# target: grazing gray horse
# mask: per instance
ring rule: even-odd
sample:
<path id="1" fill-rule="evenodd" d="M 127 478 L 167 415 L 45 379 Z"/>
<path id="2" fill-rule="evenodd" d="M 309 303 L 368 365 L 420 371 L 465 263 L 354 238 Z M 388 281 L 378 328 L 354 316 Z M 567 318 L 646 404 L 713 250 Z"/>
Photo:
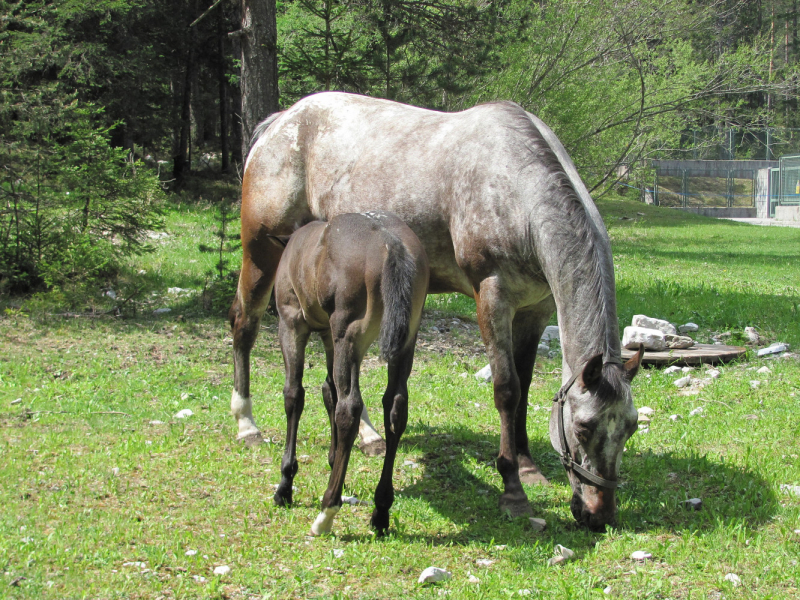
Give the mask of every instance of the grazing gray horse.
<path id="1" fill-rule="evenodd" d="M 563 352 L 562 389 L 552 407 L 550 434 L 552 445 L 560 451 L 573 491 L 571 510 L 578 521 L 598 531 L 615 520 L 617 480 L 624 444 L 638 426 L 629 383 L 639 368 L 641 353 L 622 365 L 611 248 L 603 222 L 572 162 L 554 133 L 539 119 L 510 102 L 484 104 L 459 113 L 441 113 L 367 97 L 332 92 L 308 96 L 284 112 L 270 116 L 256 131 L 243 176 L 242 217 L 243 262 L 237 295 L 230 312 L 234 343 L 235 375 L 232 408 L 242 438 L 258 436 L 249 390 L 249 359 L 283 248 L 272 236 L 289 234 L 311 220 L 328 220 L 338 214 L 379 209 L 394 212 L 409 225 L 423 243 L 430 262 L 429 293 L 459 292 L 476 299 L 478 321 L 492 369 L 495 405 L 500 417 L 500 447 L 496 465 L 505 486 L 499 501 L 501 509 L 517 516 L 531 511 L 521 483 L 546 482 L 530 457 L 526 427 L 527 400 L 538 342 L 544 328 L 557 308 Z"/>
<path id="2" fill-rule="evenodd" d="M 364 407 L 359 384 L 360 365 L 369 346 L 379 335 L 381 355 L 388 361 L 388 380 L 383 402 L 386 449 L 382 474 L 374 496 L 375 504 L 371 523 L 376 532 L 383 533 L 389 528 L 389 511 L 394 499 L 392 476 L 397 446 L 407 424 L 408 400 L 407 380 L 411 372 L 417 333 L 427 292 L 429 269 L 423 246 L 408 226 L 391 213 L 370 211 L 364 214 L 338 214 L 328 222 L 311 222 L 295 232 L 288 243 L 277 271 L 275 286 L 276 305 L 280 318 L 279 333 L 286 374 L 284 393 L 287 427 L 286 447 L 281 466 L 282 479 L 273 499 L 280 506 L 292 503 L 292 483 L 299 467 L 295 455 L 298 424 L 304 405 L 305 393 L 302 384 L 305 348 L 312 330 L 320 333 L 326 351 L 327 377 L 322 387 L 323 397 L 331 425 L 331 443 L 328 459 L 332 470 L 320 513 L 311 528 L 314 535 L 330 532 L 333 520 L 342 504 L 341 495 L 352 446 L 358 432 L 360 416 Z"/>

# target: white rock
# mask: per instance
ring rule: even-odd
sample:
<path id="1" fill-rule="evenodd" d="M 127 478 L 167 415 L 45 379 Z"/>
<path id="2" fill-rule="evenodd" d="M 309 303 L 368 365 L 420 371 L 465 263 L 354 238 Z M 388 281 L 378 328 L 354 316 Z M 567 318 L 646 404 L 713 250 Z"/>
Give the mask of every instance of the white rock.
<path id="1" fill-rule="evenodd" d="M 22 402 L 22 398 L 18 398 L 14 400 L 9 404 L 13 405 L 17 405 L 21 403 Z"/>
<path id="2" fill-rule="evenodd" d="M 519 589 L 516 593 L 520 596 L 528 596 L 532 593 L 530 589 Z"/>
<path id="3" fill-rule="evenodd" d="M 450 572 L 443 569 L 431 566 L 425 569 L 420 575 L 417 582 L 421 584 L 428 583 L 434 583 L 448 580 L 452 578 L 452 574 Z"/>
<path id="4" fill-rule="evenodd" d="M 656 412 L 653 408 L 646 406 L 639 408 L 637 411 L 639 415 L 650 416 L 651 416 Z"/>
<path id="5" fill-rule="evenodd" d="M 603 593 L 606 595 L 610 595 L 614 592 L 613 591 L 611 587 L 612 586 L 608 586 L 603 589 Z"/>
<path id="6" fill-rule="evenodd" d="M 651 421 L 650 417 L 640 413 L 638 416 L 637 421 L 639 423 L 649 424 Z"/>
<path id="7" fill-rule="evenodd" d="M 138 272 L 139 275 L 146 275 L 147 273 L 147 271 L 143 269 L 140 269 Z"/>
<path id="8" fill-rule="evenodd" d="M 665 334 L 677 334 L 677 331 L 674 325 L 665 320 L 657 319 L 645 316 L 646 315 L 634 315 L 632 319 L 631 326 L 657 330 Z"/>
<path id="9" fill-rule="evenodd" d="M 131 562 L 126 562 L 122 565 L 123 567 L 142 568 L 146 568 L 146 563 L 142 561 L 129 561 Z"/>
<path id="10" fill-rule="evenodd" d="M 537 350 L 537 354 L 541 356 L 546 356 L 548 355 L 550 351 L 550 347 L 548 345 L 544 344 L 539 344 Z"/>
<path id="11" fill-rule="evenodd" d="M 642 434 L 640 435 L 648 434 L 650 430 L 648 425 L 643 425 L 637 429 L 637 433 Z"/>
<path id="12" fill-rule="evenodd" d="M 468 373 L 464 372 L 459 375 L 462 378 L 466 378 L 468 377 Z"/>
<path id="13" fill-rule="evenodd" d="M 749 383 L 751 388 L 755 389 L 759 387 L 761 383 L 759 380 L 751 380 Z"/>
<path id="14" fill-rule="evenodd" d="M 677 421 L 681 419 L 682 418 L 681 415 L 677 414 L 672 414 L 674 415 L 670 415 L 669 418 L 672 421 Z"/>
<path id="15" fill-rule="evenodd" d="M 557 544 L 555 547 L 556 554 L 562 556 L 565 560 L 569 560 L 574 559 L 575 555 L 574 551 L 568 548 L 563 546 L 564 545 Z"/>
<path id="16" fill-rule="evenodd" d="M 199 551 L 192 549 L 188 549 L 190 550 L 185 551 L 185 556 L 194 556 L 199 553 L 197 552 Z"/>
<path id="17" fill-rule="evenodd" d="M 729 573 L 724 576 L 724 580 L 730 582 L 735 587 L 739 587 L 737 586 L 741 585 L 741 580 L 739 576 L 733 573 Z"/>
<path id="18" fill-rule="evenodd" d="M 664 374 L 670 375 L 671 374 L 681 371 L 681 367 L 677 366 L 678 365 L 674 365 L 669 367 L 664 370 Z"/>
<path id="19" fill-rule="evenodd" d="M 688 336 L 684 336 L 669 334 L 665 334 L 664 338 L 666 347 L 672 349 L 683 349 L 691 347 L 694 345 L 694 340 Z"/>
<path id="20" fill-rule="evenodd" d="M 641 343 L 647 349 L 655 351 L 659 351 L 664 350 L 666 346 L 664 334 L 658 330 L 632 326 L 624 328 L 622 342 L 622 347 L 629 349 L 637 349 Z"/>
<path id="21" fill-rule="evenodd" d="M 362 505 L 366 506 L 372 504 L 372 502 L 365 500 L 360 500 L 354 496 L 342 496 L 342 500 L 343 504 L 347 504 L 357 506 Z"/>
<path id="22" fill-rule="evenodd" d="M 778 354 L 784 352 L 789 349 L 788 344 L 782 343 L 775 343 L 768 347 L 762 349 L 757 352 L 758 357 L 774 354 Z"/>
<path id="23" fill-rule="evenodd" d="M 703 413 L 704 411 L 703 407 L 698 407 L 689 412 L 689 416 L 695 416 Z"/>
<path id="24" fill-rule="evenodd" d="M 780 491 L 791 495 L 800 496 L 800 486 L 787 484 L 780 484 Z"/>
<path id="25" fill-rule="evenodd" d="M 746 327 L 744 330 L 745 335 L 748 339 L 749 342 L 753 343 L 757 343 L 760 341 L 760 337 L 755 328 L 753 327 Z"/>
<path id="26" fill-rule="evenodd" d="M 197 575 L 193 575 L 193 579 L 198 583 L 204 583 L 207 581 L 205 577 Z"/>
<path id="27" fill-rule="evenodd" d="M 194 291 L 190 289 L 186 289 L 178 287 L 171 287 L 166 291 L 170 294 L 177 295 L 183 293 L 189 293 Z"/>
<path id="28" fill-rule="evenodd" d="M 691 382 L 691 376 L 688 376 L 688 375 L 678 379 L 674 382 L 675 387 L 682 388 L 688 386 Z"/>
<path id="29" fill-rule="evenodd" d="M 411 460 L 408 460 L 404 461 L 403 466 L 407 466 L 413 469 L 418 468 L 419 465 L 415 462 Z"/>
<path id="30" fill-rule="evenodd" d="M 475 378 L 483 381 L 488 382 L 492 380 L 491 365 L 487 364 L 484 368 L 480 369 L 476 374 L 475 372 Z"/>
<path id="31" fill-rule="evenodd" d="M 336 558 L 342 558 L 344 555 L 344 549 L 334 549 L 333 552 L 333 556 Z"/>
<path id="32" fill-rule="evenodd" d="M 529 521 L 533 530 L 539 532 L 544 531 L 547 525 L 545 519 L 530 517 Z"/>
<path id="33" fill-rule="evenodd" d="M 551 558 L 548 560 L 548 564 L 552 566 L 554 566 L 562 563 L 566 561 L 564 557 L 559 555 Z"/>
<path id="34" fill-rule="evenodd" d="M 192 410 L 187 408 L 188 409 L 183 409 L 174 415 L 174 418 L 178 419 L 182 419 L 187 418 L 193 415 L 194 414 Z"/>
<path id="35" fill-rule="evenodd" d="M 469 573 L 468 582 L 471 583 L 475 584 L 480 583 L 480 579 L 475 576 Z"/>
<path id="36" fill-rule="evenodd" d="M 223 576 L 227 575 L 231 572 L 231 568 L 226 565 L 222 565 L 217 567 L 213 570 L 214 575 Z"/>
<path id="37" fill-rule="evenodd" d="M 171 308 L 158 308 L 160 309 L 155 309 L 152 314 L 157 316 L 171 312 Z"/>
<path id="38" fill-rule="evenodd" d="M 641 551 L 634 551 L 631 555 L 631 559 L 637 561 L 641 562 L 652 558 L 652 554 L 648 552 L 639 550 Z"/>
<path id="39" fill-rule="evenodd" d="M 553 340 L 560 340 L 560 331 L 558 326 L 547 326 L 544 331 L 541 337 L 541 341 L 548 343 Z"/>
<path id="40" fill-rule="evenodd" d="M 711 368 L 706 371 L 706 374 L 713 379 L 716 379 L 720 377 L 720 371 L 716 369 Z"/>
<path id="41" fill-rule="evenodd" d="M 496 562 L 495 560 L 487 559 L 478 559 L 475 561 L 478 566 L 488 567 L 492 565 Z"/>
<path id="42" fill-rule="evenodd" d="M 120 472 L 120 469 L 117 467 L 115 467 L 111 469 L 111 471 L 114 476 L 118 476 Z"/>
<path id="43" fill-rule="evenodd" d="M 702 500 L 699 498 L 692 498 L 683 502 L 685 507 L 693 510 L 700 510 L 702 507 Z"/>
<path id="44" fill-rule="evenodd" d="M 149 423 L 149 425 L 153 426 L 162 425 L 164 424 L 164 422 L 159 420 L 151 420 Z"/>
<path id="45" fill-rule="evenodd" d="M 689 322 L 685 324 L 678 327 L 678 332 L 681 333 L 696 332 L 700 329 L 698 325 L 692 322 Z"/>
<path id="46" fill-rule="evenodd" d="M 757 373 L 762 374 L 766 374 L 771 373 L 771 369 L 768 368 L 770 367 L 764 366 L 757 370 Z"/>
<path id="47" fill-rule="evenodd" d="M 690 366 L 685 366 L 681 368 L 681 370 L 683 373 L 687 373 L 691 372 L 695 370 L 695 368 Z"/>

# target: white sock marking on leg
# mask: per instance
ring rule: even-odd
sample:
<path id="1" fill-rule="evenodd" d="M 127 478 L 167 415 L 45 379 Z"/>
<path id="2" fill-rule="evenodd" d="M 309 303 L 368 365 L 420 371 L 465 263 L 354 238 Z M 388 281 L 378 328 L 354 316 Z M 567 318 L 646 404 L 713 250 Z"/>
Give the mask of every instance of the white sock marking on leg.
<path id="1" fill-rule="evenodd" d="M 334 518 L 341 507 L 334 506 L 322 510 L 313 523 L 311 527 L 311 531 L 313 535 L 318 536 L 324 534 L 330 533 Z"/>
<path id="2" fill-rule="evenodd" d="M 237 439 L 241 439 L 250 435 L 258 434 L 259 432 L 252 415 L 252 404 L 251 399 L 240 396 L 236 390 L 233 390 L 231 400 L 231 412 L 237 421 L 238 427 L 238 432 Z"/>

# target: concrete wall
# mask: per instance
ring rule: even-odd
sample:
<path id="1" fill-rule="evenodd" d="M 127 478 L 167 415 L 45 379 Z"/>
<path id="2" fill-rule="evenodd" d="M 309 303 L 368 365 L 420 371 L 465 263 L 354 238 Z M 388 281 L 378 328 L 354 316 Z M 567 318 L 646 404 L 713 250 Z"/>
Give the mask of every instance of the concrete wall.
<path id="1" fill-rule="evenodd" d="M 800 221 L 800 206 L 777 206 L 775 209 L 775 220 L 788 221 Z"/>
<path id="2" fill-rule="evenodd" d="M 756 218 L 757 212 L 756 207 L 689 207 L 678 209 L 681 210 L 704 216 L 719 218 Z"/>

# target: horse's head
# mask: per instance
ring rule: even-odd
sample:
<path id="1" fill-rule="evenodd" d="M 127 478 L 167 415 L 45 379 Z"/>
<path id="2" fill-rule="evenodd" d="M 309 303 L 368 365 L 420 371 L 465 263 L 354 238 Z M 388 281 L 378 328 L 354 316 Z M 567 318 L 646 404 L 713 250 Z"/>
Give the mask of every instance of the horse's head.
<path id="1" fill-rule="evenodd" d="M 573 491 L 571 510 L 577 521 L 593 530 L 604 531 L 606 525 L 616 523 L 616 499 L 615 492 L 624 445 L 637 428 L 637 412 L 633 404 L 630 383 L 639 368 L 644 350 L 642 346 L 638 353 L 626 363 L 603 363 L 603 355 L 595 356 L 564 385 L 556 397 L 552 408 L 549 431 L 552 445 L 561 455 L 561 459 L 567 471 Z"/>

